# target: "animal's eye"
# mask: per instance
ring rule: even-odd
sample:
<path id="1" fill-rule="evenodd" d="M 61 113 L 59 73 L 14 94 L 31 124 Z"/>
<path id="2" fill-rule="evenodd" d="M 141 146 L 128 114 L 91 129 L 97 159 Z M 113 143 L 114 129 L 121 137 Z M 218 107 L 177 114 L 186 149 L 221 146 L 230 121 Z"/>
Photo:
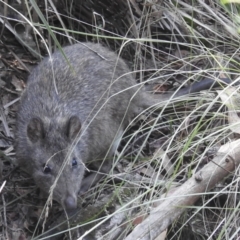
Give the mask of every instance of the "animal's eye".
<path id="1" fill-rule="evenodd" d="M 51 168 L 47 165 L 44 164 L 43 167 L 43 171 L 46 175 L 47 174 L 51 172 Z"/>
<path id="2" fill-rule="evenodd" d="M 78 164 L 76 158 L 73 158 L 72 161 L 72 167 L 76 167 Z"/>

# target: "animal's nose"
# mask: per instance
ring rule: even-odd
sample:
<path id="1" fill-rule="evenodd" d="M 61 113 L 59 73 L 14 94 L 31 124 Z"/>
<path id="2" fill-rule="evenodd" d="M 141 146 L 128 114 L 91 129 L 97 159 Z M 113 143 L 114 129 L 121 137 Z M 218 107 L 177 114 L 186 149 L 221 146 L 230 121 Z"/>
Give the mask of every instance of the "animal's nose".
<path id="1" fill-rule="evenodd" d="M 77 198 L 70 195 L 69 196 L 68 195 L 64 201 L 65 208 L 68 209 L 68 210 L 77 208 Z"/>

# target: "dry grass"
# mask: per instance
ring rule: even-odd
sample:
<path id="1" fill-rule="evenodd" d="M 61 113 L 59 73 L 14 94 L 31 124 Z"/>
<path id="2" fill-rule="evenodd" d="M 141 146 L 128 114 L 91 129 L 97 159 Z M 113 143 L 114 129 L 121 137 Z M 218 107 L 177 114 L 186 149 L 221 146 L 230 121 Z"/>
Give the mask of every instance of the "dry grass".
<path id="1" fill-rule="evenodd" d="M 41 57 L 58 47 L 81 41 L 99 42 L 120 54 L 132 69 L 137 82 L 147 82 L 152 89 L 160 86 L 160 91 L 171 91 L 207 77 L 214 78 L 220 73 L 232 79 L 233 84 L 238 81 L 239 67 L 239 43 L 238 26 L 239 6 L 234 4 L 222 6 L 217 0 L 201 1 L 138 1 L 134 0 L 124 1 L 99 0 L 87 1 L 48 1 L 47 6 L 44 1 L 33 1 L 28 5 L 21 5 L 14 1 L 0 1 L 0 57 L 0 85 L 1 89 L 0 120 L 0 148 L 2 183 L 6 180 L 6 184 L 3 188 L 0 202 L 1 216 L 0 224 L 1 232 L 0 239 L 44 239 L 40 235 L 43 229 L 51 229 L 67 219 L 57 202 L 47 212 L 44 207 L 46 199 L 40 195 L 32 180 L 19 169 L 14 169 L 14 131 L 15 118 L 19 97 L 26 83 L 28 73 Z M 144 113 L 130 125 L 125 134 L 113 161 L 114 172 L 110 173 L 104 181 L 80 198 L 82 207 L 70 223 L 66 223 L 51 234 L 70 228 L 78 230 L 65 233 L 65 239 L 76 239 L 81 236 L 85 239 L 124 239 L 138 223 L 142 222 L 144 218 L 166 198 L 166 193 L 171 194 L 212 159 L 221 145 L 238 138 L 238 133 L 232 131 L 228 124 L 227 108 L 218 97 L 217 92 L 204 93 L 187 96 L 183 100 L 169 104 L 156 112 L 150 110 Z M 192 206 L 184 206 L 185 210 L 183 214 L 172 222 L 160 239 L 239 239 L 239 188 L 238 169 L 220 182 L 209 192 L 202 193 L 198 201 Z"/>

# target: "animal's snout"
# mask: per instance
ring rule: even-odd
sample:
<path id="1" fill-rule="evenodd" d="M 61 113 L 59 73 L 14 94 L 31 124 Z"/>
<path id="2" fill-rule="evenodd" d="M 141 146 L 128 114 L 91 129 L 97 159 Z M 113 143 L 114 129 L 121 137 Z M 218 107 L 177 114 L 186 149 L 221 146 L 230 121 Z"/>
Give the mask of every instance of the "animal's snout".
<path id="1" fill-rule="evenodd" d="M 67 210 L 76 209 L 77 207 L 77 197 L 76 197 L 69 195 L 69 197 L 68 195 L 64 201 L 64 206 Z"/>

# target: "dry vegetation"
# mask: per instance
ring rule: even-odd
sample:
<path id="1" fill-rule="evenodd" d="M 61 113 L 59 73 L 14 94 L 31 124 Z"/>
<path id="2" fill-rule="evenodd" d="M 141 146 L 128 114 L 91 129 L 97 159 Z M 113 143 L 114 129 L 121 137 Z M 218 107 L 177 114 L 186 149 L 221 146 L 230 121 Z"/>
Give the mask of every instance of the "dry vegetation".
<path id="1" fill-rule="evenodd" d="M 120 0 L 66 1 L 62 0 L 36 1 L 7 1 L 0 0 L 0 120 L 0 179 L 2 184 L 0 204 L 0 239 L 108 239 L 240 239 L 238 163 L 235 156 L 225 144 L 233 142 L 239 137 L 238 116 L 239 102 L 236 94 L 239 71 L 239 5 L 221 5 L 219 0 L 178 1 L 148 0 Z M 159 92 L 172 91 L 208 77 L 217 79 L 219 75 L 228 77 L 232 82 L 232 87 L 225 94 L 220 91 L 204 92 L 183 98 L 168 105 L 155 112 L 149 110 L 133 121 L 127 130 L 113 160 L 113 171 L 100 183 L 79 199 L 79 208 L 74 217 L 68 222 L 64 213 L 58 203 L 46 206 L 46 199 L 40 195 L 32 179 L 22 171 L 14 168 L 14 127 L 18 101 L 32 67 L 44 56 L 58 47 L 74 43 L 80 41 L 99 42 L 117 52 L 124 58 L 132 70 L 137 82 L 146 81 L 147 88 Z M 45 230 L 50 232 L 40 235 Z"/>

